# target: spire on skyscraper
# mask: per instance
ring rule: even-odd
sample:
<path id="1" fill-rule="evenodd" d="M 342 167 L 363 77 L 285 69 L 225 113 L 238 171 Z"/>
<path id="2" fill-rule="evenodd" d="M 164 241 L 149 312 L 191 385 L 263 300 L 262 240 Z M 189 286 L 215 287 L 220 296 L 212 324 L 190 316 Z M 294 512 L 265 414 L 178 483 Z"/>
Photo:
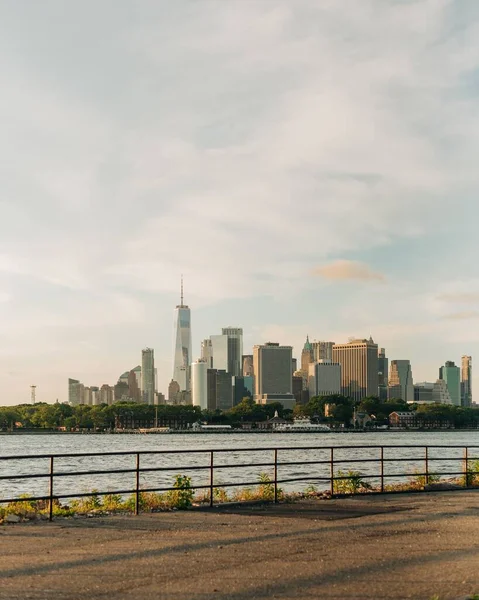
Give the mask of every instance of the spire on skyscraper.
<path id="1" fill-rule="evenodd" d="M 183 275 L 181 275 L 181 301 L 180 305 L 183 307 L 184 304 L 183 303 L 184 294 L 183 293 Z"/>

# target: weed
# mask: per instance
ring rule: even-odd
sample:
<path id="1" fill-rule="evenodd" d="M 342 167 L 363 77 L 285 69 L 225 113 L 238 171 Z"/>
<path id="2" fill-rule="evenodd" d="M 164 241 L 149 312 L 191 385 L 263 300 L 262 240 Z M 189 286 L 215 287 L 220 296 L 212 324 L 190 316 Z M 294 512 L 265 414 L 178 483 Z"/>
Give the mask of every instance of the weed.
<path id="1" fill-rule="evenodd" d="M 188 509 L 192 505 L 192 501 L 194 496 L 194 492 L 191 488 L 191 478 L 185 475 L 177 474 L 175 480 L 173 487 L 176 488 L 167 492 L 167 501 L 172 508 L 176 508 L 180 510 Z"/>
<path id="2" fill-rule="evenodd" d="M 371 485 L 362 479 L 362 475 L 360 472 L 351 470 L 345 472 L 338 470 L 336 477 L 341 478 L 335 480 L 334 483 L 333 490 L 335 494 L 355 494 L 366 491 L 371 489 Z"/>

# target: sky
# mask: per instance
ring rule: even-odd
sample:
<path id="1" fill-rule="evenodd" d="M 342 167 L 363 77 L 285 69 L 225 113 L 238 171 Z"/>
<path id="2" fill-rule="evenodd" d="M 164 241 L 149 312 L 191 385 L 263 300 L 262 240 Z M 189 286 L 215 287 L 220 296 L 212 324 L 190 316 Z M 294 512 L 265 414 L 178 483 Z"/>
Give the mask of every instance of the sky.
<path id="1" fill-rule="evenodd" d="M 415 381 L 436 381 L 441 363 L 476 353 L 479 342 L 478 196 L 479 182 L 479 3 L 475 0 L 160 0 L 21 0 L 0 2 L 0 341 L 0 405 L 30 401 L 30 385 L 37 385 L 37 401 L 67 401 L 69 376 L 89 385 L 114 384 L 121 373 L 141 363 L 141 348 L 154 347 L 160 392 L 166 392 L 173 370 L 173 321 L 183 273 L 186 302 L 192 310 L 193 358 L 200 354 L 200 340 L 230 325 L 244 327 L 244 353 L 266 340 L 292 345 L 298 358 L 306 337 L 343 343 L 350 337 L 372 337 L 392 360 L 410 358 Z"/>

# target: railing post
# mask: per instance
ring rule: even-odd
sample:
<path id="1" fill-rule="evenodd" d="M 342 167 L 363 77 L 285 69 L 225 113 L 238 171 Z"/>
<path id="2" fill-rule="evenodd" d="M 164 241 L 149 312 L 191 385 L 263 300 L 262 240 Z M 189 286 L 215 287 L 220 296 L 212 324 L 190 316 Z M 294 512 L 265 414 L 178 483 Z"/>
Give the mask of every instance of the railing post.
<path id="1" fill-rule="evenodd" d="M 140 453 L 136 453 L 136 476 L 135 499 L 135 515 L 139 516 L 140 508 Z"/>
<path id="2" fill-rule="evenodd" d="M 279 449 L 275 448 L 274 453 L 274 503 L 278 503 L 278 489 L 277 485 L 278 465 L 278 450 Z"/>
<path id="3" fill-rule="evenodd" d="M 332 497 L 334 494 L 334 449 L 332 446 L 330 449 L 330 491 Z"/>
<path id="4" fill-rule="evenodd" d="M 429 463 L 428 450 L 428 446 L 426 446 L 425 449 L 425 485 L 428 485 L 429 483 Z"/>
<path id="5" fill-rule="evenodd" d="M 381 465 L 381 493 L 384 493 L 384 448 L 385 447 L 381 446 L 381 453 L 380 459 Z"/>
<path id="6" fill-rule="evenodd" d="M 214 499 L 214 452 L 212 449 L 210 452 L 210 507 L 213 507 Z"/>
<path id="7" fill-rule="evenodd" d="M 49 521 L 52 522 L 53 520 L 53 488 L 54 482 L 53 484 L 54 478 L 54 456 L 50 456 L 50 462 L 49 485 Z"/>
<path id="8" fill-rule="evenodd" d="M 470 484 L 468 470 L 468 458 L 469 460 L 468 453 L 468 447 L 465 447 L 463 453 L 463 458 L 464 478 L 464 486 L 467 488 Z"/>

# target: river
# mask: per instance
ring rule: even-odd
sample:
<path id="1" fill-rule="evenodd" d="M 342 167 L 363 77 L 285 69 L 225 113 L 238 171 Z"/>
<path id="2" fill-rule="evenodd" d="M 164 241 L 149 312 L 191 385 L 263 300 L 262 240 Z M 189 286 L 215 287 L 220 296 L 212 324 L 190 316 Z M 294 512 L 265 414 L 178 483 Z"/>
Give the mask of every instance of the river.
<path id="1" fill-rule="evenodd" d="M 263 448 L 279 448 L 278 462 L 297 462 L 301 464 L 278 467 L 278 479 L 314 477 L 319 481 L 299 481 L 280 484 L 286 491 L 299 491 L 311 484 L 316 484 L 319 489 L 328 489 L 328 482 L 319 480 L 330 476 L 330 464 L 310 465 L 306 463 L 316 460 L 329 460 L 330 454 L 329 446 L 335 446 L 334 455 L 336 461 L 353 460 L 360 461 L 335 464 L 335 472 L 353 469 L 365 475 L 378 475 L 380 468 L 380 449 L 372 446 L 393 446 L 384 449 L 386 483 L 400 481 L 396 474 L 422 472 L 425 467 L 425 449 L 399 447 L 404 446 L 449 446 L 449 448 L 431 448 L 428 452 L 429 472 L 440 473 L 462 470 L 463 447 L 470 446 L 469 458 L 479 460 L 479 431 L 420 432 L 300 433 L 273 434 L 269 433 L 135 434 L 0 434 L 0 457 L 31 454 L 32 460 L 0 460 L 0 476 L 48 473 L 49 460 L 33 458 L 42 454 L 129 452 L 167 450 L 168 454 L 141 456 L 141 467 L 171 467 L 171 471 L 141 473 L 141 488 L 164 487 L 170 486 L 176 473 L 188 474 L 196 485 L 206 485 L 209 481 L 209 470 L 188 470 L 188 467 L 210 466 L 210 454 L 205 450 L 219 450 L 215 455 L 215 483 L 257 482 L 260 473 L 265 472 L 273 476 L 272 466 L 231 469 L 228 465 L 242 463 L 267 463 L 273 460 L 274 452 Z M 110 470 L 135 467 L 135 456 L 103 456 L 96 457 L 77 457 L 55 458 L 55 472 L 105 470 L 105 475 L 64 476 L 55 478 L 54 494 L 82 493 L 97 489 L 107 491 L 133 489 L 135 482 L 135 473 L 115 474 Z M 48 491 L 48 480 L 39 478 L 26 480 L 0 479 L 0 498 L 11 498 L 23 494 L 46 495 Z M 204 450 L 198 454 L 180 454 L 179 450 Z M 248 452 L 219 452 L 228 449 L 248 449 Z M 403 462 L 391 462 L 398 458 L 409 459 Z M 377 484 L 379 479 L 371 479 L 372 484 Z M 294 446 L 296 450 L 280 449 Z M 350 446 L 365 446 L 361 450 Z M 361 462 L 368 458 L 375 462 Z M 315 450 L 305 449 L 313 445 Z"/>

